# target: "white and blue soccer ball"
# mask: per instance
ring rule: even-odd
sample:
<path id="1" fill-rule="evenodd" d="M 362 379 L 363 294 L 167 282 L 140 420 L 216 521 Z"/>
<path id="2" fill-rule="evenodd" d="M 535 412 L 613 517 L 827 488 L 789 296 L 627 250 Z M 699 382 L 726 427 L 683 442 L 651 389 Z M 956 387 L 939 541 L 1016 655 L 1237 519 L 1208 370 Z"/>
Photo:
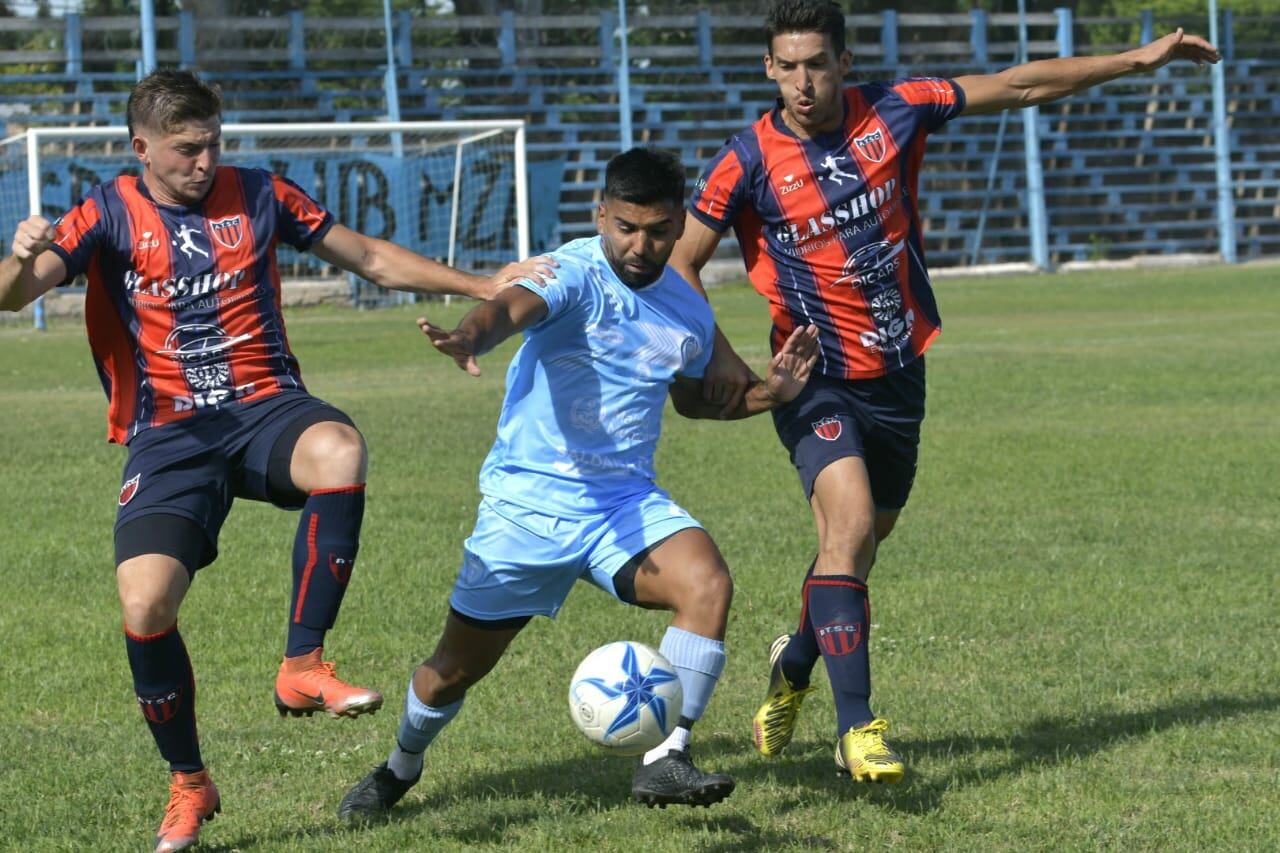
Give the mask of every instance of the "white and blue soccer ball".
<path id="1" fill-rule="evenodd" d="M 658 651 L 641 643 L 622 641 L 606 644 L 587 655 L 577 668 L 572 678 L 568 696 L 572 720 L 589 740 L 619 755 L 640 754 L 661 744 L 676 727 L 682 706 L 683 692 L 676 670 Z"/>

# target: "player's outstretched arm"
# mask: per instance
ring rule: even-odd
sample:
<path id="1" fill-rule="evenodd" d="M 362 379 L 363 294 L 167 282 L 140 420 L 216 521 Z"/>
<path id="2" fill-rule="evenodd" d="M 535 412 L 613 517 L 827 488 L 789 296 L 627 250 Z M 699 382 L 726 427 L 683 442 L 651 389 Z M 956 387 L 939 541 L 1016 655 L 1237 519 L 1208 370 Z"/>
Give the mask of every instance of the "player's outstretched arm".
<path id="1" fill-rule="evenodd" d="M 482 375 L 475 358 L 488 352 L 505 340 L 529 327 L 546 315 L 548 308 L 547 303 L 539 296 L 523 287 L 512 287 L 472 309 L 452 332 L 431 324 L 425 316 L 418 319 L 417 324 L 439 352 L 452 358 L 460 369 L 474 376 Z"/>
<path id="2" fill-rule="evenodd" d="M 1029 107 L 1063 98 L 1104 82 L 1124 76 L 1149 72 L 1177 60 L 1186 60 L 1201 64 L 1218 62 L 1222 58 L 1214 46 L 1199 36 L 1187 35 L 1180 29 L 1136 49 L 1115 54 L 1087 57 L 1070 57 L 1035 61 L 1012 67 L 995 74 L 962 76 L 954 80 L 965 94 L 964 114 L 984 114 L 1011 108 Z"/>
<path id="3" fill-rule="evenodd" d="M 65 280 L 67 272 L 65 264 L 57 254 L 48 251 L 56 237 L 55 229 L 45 218 L 37 215 L 26 219 L 18 225 L 12 241 L 13 253 L 0 262 L 0 310 L 18 311 Z"/>
<path id="4" fill-rule="evenodd" d="M 723 417 L 728 417 L 741 406 L 744 395 L 752 383 L 759 380 L 731 346 L 727 338 L 717 324 L 712 357 L 702 381 L 702 395 L 705 401 L 719 406 Z M 701 280 L 701 270 L 714 254 L 722 235 L 709 227 L 691 213 L 686 213 L 684 232 L 669 260 L 669 265 L 705 297 L 706 292 Z"/>
<path id="5" fill-rule="evenodd" d="M 326 262 L 355 274 L 382 287 L 410 292 L 454 294 L 485 300 L 518 279 L 528 278 L 540 283 L 554 276 L 555 261 L 543 255 L 510 264 L 492 277 L 481 276 L 455 269 L 388 241 L 367 236 L 339 224 L 335 223 L 311 249 L 314 254 Z"/>
<path id="6" fill-rule="evenodd" d="M 721 406 L 705 401 L 700 393 L 697 380 L 677 376 L 669 391 L 677 413 L 690 418 L 740 419 L 767 411 L 790 402 L 798 395 L 807 383 L 818 356 L 818 331 L 816 325 L 796 328 L 771 361 L 764 379 L 754 378 L 737 406 L 727 412 Z"/>

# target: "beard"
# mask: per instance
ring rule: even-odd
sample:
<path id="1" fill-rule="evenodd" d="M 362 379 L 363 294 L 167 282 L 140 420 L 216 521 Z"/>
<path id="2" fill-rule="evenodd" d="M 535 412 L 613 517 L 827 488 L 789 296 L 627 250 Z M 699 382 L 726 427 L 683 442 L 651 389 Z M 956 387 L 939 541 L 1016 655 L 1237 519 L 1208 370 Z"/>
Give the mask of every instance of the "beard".
<path id="1" fill-rule="evenodd" d="M 654 283 L 661 277 L 663 270 L 663 265 L 655 265 L 646 259 L 629 259 L 616 257 L 608 240 L 606 238 L 603 243 L 605 255 L 615 275 L 627 286 L 632 289 L 639 289 Z M 644 269 L 628 268 L 627 263 L 644 265 Z"/>

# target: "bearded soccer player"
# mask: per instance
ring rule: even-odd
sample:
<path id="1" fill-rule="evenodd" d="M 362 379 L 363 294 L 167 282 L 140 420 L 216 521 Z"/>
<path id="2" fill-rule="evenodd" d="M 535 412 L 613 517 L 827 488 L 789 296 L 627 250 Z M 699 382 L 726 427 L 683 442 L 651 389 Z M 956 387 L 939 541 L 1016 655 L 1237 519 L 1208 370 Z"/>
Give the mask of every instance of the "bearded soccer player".
<path id="1" fill-rule="evenodd" d="M 773 412 L 776 429 L 798 472 L 817 525 L 818 553 L 803 582 L 798 628 L 772 642 L 767 697 L 753 719 L 753 742 L 764 756 L 775 755 L 788 746 L 818 658 L 825 663 L 837 709 L 836 765 L 857 781 L 900 782 L 905 763 L 884 739 L 889 725 L 870 710 L 868 573 L 911 493 L 925 402 L 925 352 L 942 328 L 925 264 L 917 184 L 927 136 L 957 117 L 1046 103 L 1121 76 L 1150 71 L 1176 59 L 1215 63 L 1220 57 L 1212 44 L 1179 31 L 1124 54 L 1034 61 L 993 74 L 944 79 L 924 77 L 846 87 L 843 81 L 852 63 L 840 8 L 825 0 L 782 0 L 766 16 L 764 70 L 780 89 L 776 106 L 726 143 L 697 181 L 683 237 L 671 263 L 694 283 L 727 229 L 734 228 L 750 280 L 769 303 L 775 351 L 796 327 L 813 323 L 819 328 L 820 354 L 815 375 L 797 399 Z M 703 388 L 709 399 L 734 398 L 750 375 L 721 338 Z"/>
<path id="2" fill-rule="evenodd" d="M 361 435 L 344 412 L 308 394 L 285 335 L 275 245 L 279 240 L 383 286 L 419 292 L 445 292 L 487 297 L 506 281 L 547 268 L 536 259 L 508 267 L 492 280 L 459 272 L 399 247 L 346 229 L 299 187 L 266 171 L 220 166 L 220 93 L 187 71 L 159 70 L 139 82 L 128 100 L 127 117 L 132 146 L 143 172 L 99 184 L 54 226 L 36 215 L 17 226 L 13 255 L 0 262 L 0 307 L 16 311 L 50 289 L 82 274 L 87 275 L 86 322 L 91 350 L 109 402 L 108 441 L 128 446 L 114 534 L 116 571 L 128 659 L 140 708 L 171 774 L 170 799 L 155 841 L 157 851 L 179 850 L 196 843 L 201 823 L 220 810 L 220 797 L 202 759 L 196 728 L 194 676 L 176 618 L 196 571 L 215 560 L 219 531 L 236 496 L 302 511 L 293 548 L 293 585 L 285 653 L 274 684 L 279 714 L 353 716 L 376 711 L 384 701 L 378 691 L 346 684 L 321 657 L 326 631 L 333 626 L 354 566 L 365 503 L 366 449 Z"/>
<path id="3" fill-rule="evenodd" d="M 685 175 L 677 158 L 665 152 L 637 147 L 613 158 L 606 168 L 604 199 L 597 211 L 598 237 L 574 240 L 553 253 L 561 271 L 545 288 L 524 281 L 472 310 L 452 332 L 418 320 L 435 347 L 468 373 L 479 375 L 476 359 L 512 335 L 524 332 L 524 342 L 511 362 L 496 441 L 480 472 L 482 500 L 435 652 L 412 675 L 395 745 L 387 760 L 346 793 L 339 807 L 340 819 L 359 822 L 390 810 L 421 777 L 425 749 L 462 708 L 466 692 L 490 671 L 532 616 L 554 617 L 578 579 L 591 583 L 623 603 L 674 612 L 659 649 L 676 670 L 684 693 L 679 722 L 670 737 L 645 755 L 633 775 L 632 794 L 640 803 L 712 806 L 733 792 L 734 779 L 696 768 L 688 752 L 690 729 L 706 707 L 725 662 L 724 637 L 733 586 L 722 557 L 706 531 L 655 482 L 654 459 L 666 397 L 688 417 L 715 416 L 720 408 L 703 405 L 698 383 L 712 352 L 715 321 L 705 300 L 666 263 L 684 225 Z M 765 381 L 754 383 L 728 417 L 746 417 L 793 399 L 809 377 L 816 354 L 816 328 L 797 328 L 772 359 Z"/>

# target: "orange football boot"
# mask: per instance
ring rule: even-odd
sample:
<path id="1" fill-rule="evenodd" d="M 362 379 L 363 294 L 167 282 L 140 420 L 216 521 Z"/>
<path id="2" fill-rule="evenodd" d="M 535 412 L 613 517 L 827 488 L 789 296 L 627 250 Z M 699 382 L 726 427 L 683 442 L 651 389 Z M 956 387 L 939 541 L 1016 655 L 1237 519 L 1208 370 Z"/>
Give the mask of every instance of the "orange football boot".
<path id="1" fill-rule="evenodd" d="M 220 796 L 206 768 L 194 773 L 173 772 L 171 776 L 170 795 L 164 818 L 156 835 L 155 853 L 187 849 L 197 843 L 201 823 L 207 820 L 212 821 L 217 813 L 221 811 Z"/>
<path id="2" fill-rule="evenodd" d="M 333 663 L 321 661 L 322 648 L 317 648 L 305 655 L 285 658 L 280 667 L 275 684 L 275 703 L 280 715 L 309 716 L 318 711 L 324 711 L 332 717 L 355 717 L 361 714 L 375 712 L 382 706 L 383 698 L 377 691 L 353 686 L 342 681 L 336 675 Z"/>

